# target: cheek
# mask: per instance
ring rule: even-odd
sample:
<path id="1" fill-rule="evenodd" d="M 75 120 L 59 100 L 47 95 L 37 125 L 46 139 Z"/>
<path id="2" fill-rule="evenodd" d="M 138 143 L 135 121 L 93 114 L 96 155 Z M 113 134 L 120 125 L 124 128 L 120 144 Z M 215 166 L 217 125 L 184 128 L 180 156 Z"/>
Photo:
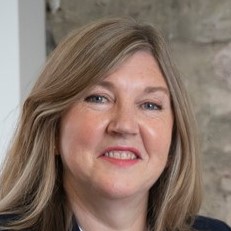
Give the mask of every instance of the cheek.
<path id="1" fill-rule="evenodd" d="M 80 152 L 85 151 L 82 149 L 89 149 L 94 148 L 99 138 L 102 131 L 102 121 L 99 121 L 98 117 L 92 116 L 87 113 L 78 113 L 80 114 L 76 113 L 71 114 L 71 113 L 66 115 L 61 122 L 60 137 L 60 151 L 63 153 L 67 153 Z"/>
<path id="2" fill-rule="evenodd" d="M 160 119 L 147 124 L 143 130 L 143 140 L 145 147 L 147 151 L 150 155 L 153 153 L 156 155 L 154 156 L 163 161 L 165 161 L 166 160 L 168 155 L 172 137 L 172 129 L 173 123 L 171 118 L 167 119 L 169 120 L 164 120 Z"/>
<path id="3" fill-rule="evenodd" d="M 97 148 L 99 137 L 99 129 L 97 126 L 98 123 L 95 118 L 91 117 L 86 114 L 84 116 L 77 113 L 72 114 L 68 114 L 62 119 L 60 129 L 60 139 L 59 137 L 60 145 L 60 153 L 64 166 L 66 174 L 70 173 L 75 176 L 83 177 L 91 173 L 86 173 L 87 166 L 92 166 L 94 158 L 97 153 Z"/>

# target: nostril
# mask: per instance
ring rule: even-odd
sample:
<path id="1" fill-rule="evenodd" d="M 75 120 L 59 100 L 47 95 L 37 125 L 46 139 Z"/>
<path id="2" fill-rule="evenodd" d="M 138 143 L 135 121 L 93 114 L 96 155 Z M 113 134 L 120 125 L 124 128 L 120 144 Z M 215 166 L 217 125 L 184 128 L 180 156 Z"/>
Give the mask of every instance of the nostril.
<path id="1" fill-rule="evenodd" d="M 138 133 L 138 127 L 137 123 L 128 119 L 124 120 L 117 120 L 111 121 L 108 125 L 108 129 L 107 127 L 108 132 L 115 135 L 115 134 L 120 135 L 134 135 Z"/>

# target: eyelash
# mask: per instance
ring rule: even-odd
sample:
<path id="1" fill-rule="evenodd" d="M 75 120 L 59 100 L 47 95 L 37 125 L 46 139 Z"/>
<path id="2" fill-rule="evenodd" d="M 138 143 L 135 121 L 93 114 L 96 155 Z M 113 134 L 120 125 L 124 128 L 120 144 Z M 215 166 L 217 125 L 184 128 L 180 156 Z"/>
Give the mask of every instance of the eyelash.
<path id="1" fill-rule="evenodd" d="M 160 110 L 158 111 L 162 110 L 162 105 L 157 104 L 152 102 L 146 102 L 141 105 L 141 106 L 143 109 L 152 111 L 155 110 L 155 111 L 158 110 L 156 111 Z M 151 105 L 153 107 L 150 107 Z M 147 107 L 148 105 L 149 107 Z"/>
<path id="2" fill-rule="evenodd" d="M 107 103 L 109 100 L 108 98 L 102 95 L 92 94 L 94 95 L 91 95 L 85 98 L 85 101 L 90 103 L 103 104 Z M 158 111 L 162 110 L 162 105 L 156 103 L 150 102 L 146 102 L 142 103 L 140 107 L 145 110 L 152 111 Z"/>
<path id="3" fill-rule="evenodd" d="M 85 98 L 86 103 L 87 102 L 94 103 L 98 103 L 102 104 L 108 102 L 108 101 L 107 97 L 103 96 L 104 95 L 100 95 L 94 94 L 96 95 L 91 95 Z"/>

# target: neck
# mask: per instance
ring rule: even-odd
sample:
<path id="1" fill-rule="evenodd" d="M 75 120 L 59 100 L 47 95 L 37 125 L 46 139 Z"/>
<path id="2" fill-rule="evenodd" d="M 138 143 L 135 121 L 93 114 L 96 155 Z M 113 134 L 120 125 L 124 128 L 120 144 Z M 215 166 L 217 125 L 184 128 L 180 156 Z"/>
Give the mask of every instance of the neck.
<path id="1" fill-rule="evenodd" d="M 117 198 L 118 199 L 109 198 L 93 193 L 86 194 L 86 192 L 82 193 L 81 192 L 75 193 L 71 190 L 67 190 L 67 194 L 69 201 L 70 206 L 76 218 L 79 225 L 83 231 L 93 231 L 97 230 L 106 231 L 147 231 L 146 222 L 146 216 L 148 195 L 139 195 L 135 197 Z"/>

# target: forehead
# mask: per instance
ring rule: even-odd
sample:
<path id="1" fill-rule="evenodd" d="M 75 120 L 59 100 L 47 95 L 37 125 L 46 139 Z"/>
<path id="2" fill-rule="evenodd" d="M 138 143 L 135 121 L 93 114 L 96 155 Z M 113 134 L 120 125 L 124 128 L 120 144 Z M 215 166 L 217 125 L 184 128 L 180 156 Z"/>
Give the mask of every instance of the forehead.
<path id="1" fill-rule="evenodd" d="M 167 95 L 171 97 L 169 91 L 168 85 L 166 83 L 165 78 L 157 61 L 151 51 L 147 50 L 138 50 L 138 51 L 125 55 L 117 60 L 104 74 L 95 79 L 97 81 L 89 81 L 87 86 L 82 91 L 78 93 L 78 98 L 85 95 L 87 93 L 93 88 L 97 86 L 104 87 L 112 90 L 114 88 L 128 90 L 128 87 L 132 87 L 138 91 L 144 91 L 144 88 L 147 88 L 148 93 L 153 93 L 153 88 L 159 87 L 163 89 Z"/>
<path id="2" fill-rule="evenodd" d="M 142 83 L 142 82 L 146 82 L 152 84 L 159 84 L 163 86 L 167 87 L 167 85 L 163 74 L 160 68 L 158 63 L 154 57 L 151 52 L 145 51 L 138 51 L 129 56 L 117 65 L 105 76 L 104 80 L 115 82 L 120 82 L 128 80 L 131 81 L 126 84 L 133 84 L 135 80 L 136 81 Z"/>

